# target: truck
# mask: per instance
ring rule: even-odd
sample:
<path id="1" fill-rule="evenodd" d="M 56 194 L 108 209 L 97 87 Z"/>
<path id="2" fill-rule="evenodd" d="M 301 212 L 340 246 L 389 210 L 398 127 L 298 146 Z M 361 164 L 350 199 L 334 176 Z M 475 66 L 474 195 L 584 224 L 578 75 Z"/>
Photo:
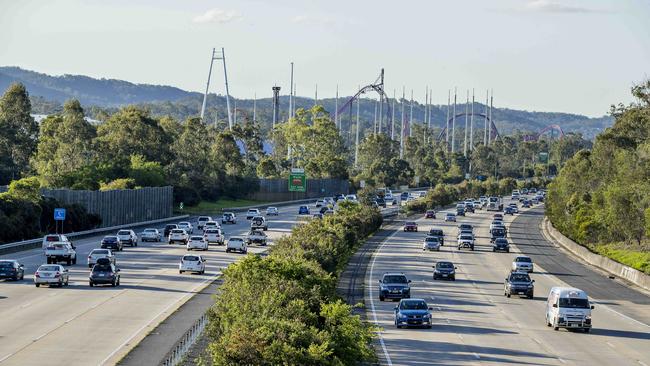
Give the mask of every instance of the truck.
<path id="1" fill-rule="evenodd" d="M 67 265 L 76 264 L 77 259 L 76 254 L 76 249 L 74 245 L 68 242 L 56 242 L 51 244 L 45 248 L 45 253 L 47 264 L 57 264 L 60 262 L 66 262 Z"/>
<path id="2" fill-rule="evenodd" d="M 502 211 L 503 209 L 503 205 L 502 201 L 500 197 L 492 196 L 488 198 L 487 209 L 487 211 Z"/>

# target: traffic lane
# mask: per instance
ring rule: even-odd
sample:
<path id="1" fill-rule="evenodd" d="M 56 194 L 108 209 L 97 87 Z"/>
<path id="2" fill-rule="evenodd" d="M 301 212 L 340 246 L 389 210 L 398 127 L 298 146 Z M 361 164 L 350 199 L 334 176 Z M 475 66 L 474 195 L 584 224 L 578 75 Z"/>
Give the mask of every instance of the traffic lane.
<path id="1" fill-rule="evenodd" d="M 367 299 L 375 308 L 379 324 L 384 328 L 383 337 L 393 364 L 472 364 L 480 362 L 504 363 L 509 362 L 527 362 L 531 364 L 539 364 L 544 355 L 536 350 L 531 341 L 528 347 L 533 347 L 533 351 L 524 349 L 512 349 L 503 346 L 503 337 L 513 337 L 514 332 L 506 328 L 507 322 L 497 317 L 499 324 L 495 325 L 495 317 L 487 316 L 491 322 L 485 323 L 486 314 L 490 314 L 492 305 L 488 302 L 475 299 L 472 294 L 474 284 L 463 274 L 471 264 L 467 262 L 474 252 L 459 252 L 456 248 L 456 225 L 466 221 L 477 224 L 479 220 L 470 216 L 465 221 L 461 220 L 457 223 L 431 222 L 419 220 L 422 233 L 408 233 L 398 232 L 385 243 L 371 266 L 369 286 L 373 286 L 374 299 Z M 412 297 L 423 297 L 434 309 L 433 313 L 434 319 L 433 330 L 421 329 L 396 329 L 393 323 L 393 308 L 397 302 L 378 302 L 377 293 L 378 281 L 382 274 L 391 271 L 405 272 L 413 281 Z M 427 230 L 434 226 L 444 228 L 446 236 L 445 243 L 440 252 L 422 252 L 421 241 Z M 457 281 L 432 281 L 432 265 L 439 260 L 451 260 L 458 266 Z M 468 341 L 477 333 L 482 340 L 477 343 Z M 499 336 L 495 342 L 489 342 L 490 334 Z M 514 338 L 509 344 L 518 344 L 522 341 Z"/>
<path id="2" fill-rule="evenodd" d="M 112 309 L 112 303 L 119 301 L 131 302 L 136 311 L 134 318 L 123 319 L 118 316 L 113 320 L 123 328 L 120 334 L 122 339 L 131 331 L 137 331 L 136 325 L 140 326 L 142 321 L 149 322 L 152 314 L 156 315 L 181 299 L 194 293 L 193 287 L 202 285 L 230 262 L 243 256 L 236 254 L 225 254 L 224 247 L 210 247 L 210 251 L 201 253 L 208 257 L 208 266 L 206 275 L 178 275 L 177 262 L 186 251 L 184 246 L 163 244 L 146 244 L 121 253 L 122 257 L 117 263 L 125 268 L 122 274 L 123 286 L 115 291 L 110 288 L 87 288 L 87 277 L 88 269 L 80 266 L 72 266 L 72 284 L 69 288 L 57 289 L 35 289 L 33 285 L 13 286 L 15 288 L 24 287 L 27 296 L 8 296 L 9 300 L 15 302 L 8 305 L 6 309 L 12 316 L 0 322 L 0 328 L 6 334 L 18 334 L 22 337 L 13 337 L 11 342 L 3 342 L 0 346 L 0 359 L 11 355 L 5 362 L 20 364 L 36 361 L 34 348 L 42 349 L 55 353 L 60 352 L 60 345 L 56 341 L 59 330 L 73 335 L 65 335 L 65 339 L 78 337 L 80 342 L 71 344 L 84 344 L 86 334 L 77 322 L 90 323 L 99 330 L 104 329 L 108 324 L 101 324 L 101 317 Z M 231 227 L 231 233 L 240 235 L 247 231 L 249 223 L 244 221 Z M 95 356 L 102 354 L 102 350 L 111 350 L 104 340 L 92 348 Z M 99 359 L 87 359 L 81 358 L 78 364 L 99 363 Z M 277 224 L 282 230 L 293 222 L 288 218 Z M 278 237 L 282 233 L 274 233 L 272 223 L 268 234 L 271 238 Z M 251 252 L 259 252 L 265 248 L 251 247 Z M 25 329 L 24 324 L 30 324 L 31 328 Z M 118 306 L 123 312 L 125 306 Z M 42 306 L 30 306 L 35 303 Z M 96 312 L 101 315 L 98 320 Z M 79 320 L 83 316 L 85 320 Z"/>
<path id="3" fill-rule="evenodd" d="M 545 269 L 547 273 L 556 277 L 569 285 L 586 291 L 590 297 L 614 310 L 643 323 L 650 325 L 650 296 L 624 284 L 608 278 L 605 274 L 601 273 L 564 252 L 545 239 L 539 230 L 531 230 L 527 228 L 538 228 L 544 216 L 543 205 L 524 212 L 513 220 L 511 227 L 511 235 L 517 246 L 524 254 L 534 257 L 537 263 Z"/>

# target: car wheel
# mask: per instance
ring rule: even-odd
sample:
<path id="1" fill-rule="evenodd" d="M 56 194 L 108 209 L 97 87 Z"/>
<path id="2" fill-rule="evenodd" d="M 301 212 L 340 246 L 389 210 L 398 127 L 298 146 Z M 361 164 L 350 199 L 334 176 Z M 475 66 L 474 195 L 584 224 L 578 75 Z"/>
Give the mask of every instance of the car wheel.
<path id="1" fill-rule="evenodd" d="M 40 284 L 39 283 L 35 283 L 35 287 L 38 287 L 36 288 L 40 287 Z"/>
<path id="2" fill-rule="evenodd" d="M 591 328 L 585 328 L 582 330 L 586 333 L 589 333 Z"/>
<path id="3" fill-rule="evenodd" d="M 450 280 L 455 281 L 455 276 L 451 277 L 450 276 Z"/>
<path id="4" fill-rule="evenodd" d="M 432 325 L 428 325 L 427 328 L 428 329 L 432 329 Z"/>
<path id="5" fill-rule="evenodd" d="M 117 282 L 117 286 L 121 285 L 120 284 L 120 279 L 118 276 Z"/>
<path id="6" fill-rule="evenodd" d="M 508 293 L 505 295 L 509 298 L 512 296 L 510 295 L 512 294 Z"/>
<path id="7" fill-rule="evenodd" d="M 230 251 L 231 250 L 227 248 L 226 251 L 226 253 L 229 253 Z"/>
<path id="8" fill-rule="evenodd" d="M 379 300 L 382 301 L 386 300 L 385 299 L 383 296 L 379 296 Z"/>
<path id="9" fill-rule="evenodd" d="M 22 272 L 20 278 L 20 280 L 24 280 L 24 272 Z"/>
<path id="10" fill-rule="evenodd" d="M 179 274 L 183 274 L 184 271 L 180 270 L 179 269 Z"/>
<path id="11" fill-rule="evenodd" d="M 72 262 L 73 265 L 76 265 L 77 264 L 77 260 L 76 256 L 75 256 Z"/>
<path id="12" fill-rule="evenodd" d="M 112 287 L 116 287 L 117 283 L 116 285 L 116 280 L 113 280 L 113 282 L 111 284 Z"/>
<path id="13" fill-rule="evenodd" d="M 402 327 L 402 326 L 398 324 L 398 325 L 395 326 L 399 329 L 403 328 Z"/>
<path id="14" fill-rule="evenodd" d="M 67 265 L 70 266 L 72 261 L 69 257 L 66 261 Z"/>

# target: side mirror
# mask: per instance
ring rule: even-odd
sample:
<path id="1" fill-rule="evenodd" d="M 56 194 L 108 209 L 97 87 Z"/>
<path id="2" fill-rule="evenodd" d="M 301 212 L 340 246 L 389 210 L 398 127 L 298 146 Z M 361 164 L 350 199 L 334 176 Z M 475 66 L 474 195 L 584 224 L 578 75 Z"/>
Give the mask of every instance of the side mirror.
<path id="1" fill-rule="evenodd" d="M 428 307 L 428 311 L 429 309 L 430 311 L 434 309 L 432 307 Z"/>
<path id="2" fill-rule="evenodd" d="M 558 306 L 558 305 L 554 303 L 552 306 L 552 307 L 557 308 Z"/>
<path id="3" fill-rule="evenodd" d="M 120 269 L 116 269 L 116 272 L 121 272 L 121 270 Z"/>
<path id="4" fill-rule="evenodd" d="M 378 280 L 379 283 L 382 283 L 382 280 Z"/>
<path id="5" fill-rule="evenodd" d="M 591 309 L 593 310 L 594 309 L 594 305 L 591 305 L 590 308 Z"/>
<path id="6" fill-rule="evenodd" d="M 454 269 L 458 269 L 458 267 L 454 267 Z"/>
<path id="7" fill-rule="evenodd" d="M 64 269 L 64 272 L 68 272 L 68 269 Z"/>
<path id="8" fill-rule="evenodd" d="M 409 280 L 408 279 L 408 283 L 411 283 L 413 281 Z"/>
<path id="9" fill-rule="evenodd" d="M 536 280 L 532 280 L 531 283 L 534 283 L 535 281 Z"/>
<path id="10" fill-rule="evenodd" d="M 398 311 L 398 307 L 396 305 L 394 308 L 395 311 Z"/>

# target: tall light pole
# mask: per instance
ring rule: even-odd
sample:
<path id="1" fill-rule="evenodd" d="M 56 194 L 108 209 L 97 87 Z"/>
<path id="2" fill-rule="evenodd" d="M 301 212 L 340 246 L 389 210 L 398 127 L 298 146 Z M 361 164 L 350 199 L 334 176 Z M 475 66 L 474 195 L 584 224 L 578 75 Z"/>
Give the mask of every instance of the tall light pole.
<path id="1" fill-rule="evenodd" d="M 453 108 L 452 123 L 452 134 L 451 138 L 452 142 L 451 147 L 451 153 L 455 152 L 455 126 L 456 114 L 457 94 L 457 90 L 455 87 L 454 100 Z"/>
<path id="2" fill-rule="evenodd" d="M 396 93 L 394 88 L 394 97 L 392 102 L 391 119 L 391 140 L 394 140 L 394 131 L 395 113 L 395 109 Z"/>
<path id="3" fill-rule="evenodd" d="M 470 151 L 473 151 L 474 146 L 473 139 L 473 133 L 474 113 L 474 107 L 475 99 L 474 88 L 472 91 L 472 101 L 471 108 L 470 127 Z"/>
<path id="4" fill-rule="evenodd" d="M 464 157 L 467 157 L 467 153 L 468 147 L 467 148 L 468 138 L 468 127 L 469 101 L 469 90 L 467 90 L 466 104 L 465 107 L 465 119 L 464 138 L 463 153 Z"/>
<path id="5" fill-rule="evenodd" d="M 339 125 L 338 112 L 338 101 L 339 97 L 338 84 L 336 86 L 336 90 L 335 109 L 335 124 L 339 130 L 341 130 L 341 126 Z"/>
<path id="6" fill-rule="evenodd" d="M 484 140 L 483 142 L 484 146 L 488 146 L 488 112 L 489 94 L 489 90 L 486 90 L 486 101 L 484 111 L 485 111 L 484 128 Z"/>
<path id="7" fill-rule="evenodd" d="M 412 137 L 413 131 L 413 101 L 414 103 L 413 94 L 413 88 L 411 91 L 410 110 L 408 125 L 409 127 L 409 137 Z"/>
<path id="8" fill-rule="evenodd" d="M 447 147 L 446 148 L 448 151 L 449 147 L 449 130 L 450 106 L 450 88 L 448 91 L 448 99 L 447 110 L 447 114 L 445 122 L 446 126 L 445 127 L 446 143 Z"/>
<path id="9" fill-rule="evenodd" d="M 289 106 L 289 111 L 288 118 L 292 118 L 293 116 L 293 106 L 294 100 L 293 102 L 294 83 L 294 79 L 293 81 L 294 75 L 294 63 L 292 62 L 289 64 L 291 65 L 290 78 L 290 85 Z"/>
<path id="10" fill-rule="evenodd" d="M 226 64 L 225 51 L 223 47 L 221 49 L 221 56 L 217 56 L 216 49 L 213 47 L 210 66 L 209 71 L 208 79 L 206 85 L 206 90 L 203 101 L 200 116 L 202 120 L 204 119 L 205 111 L 207 100 L 211 75 L 212 68 L 214 60 L 222 60 L 223 62 L 224 75 L 226 95 L 227 111 L 229 125 L 229 129 L 232 129 L 233 124 L 230 103 L 229 84 L 228 84 Z"/>
<path id="11" fill-rule="evenodd" d="M 355 155 L 354 159 L 355 167 L 359 166 L 358 165 L 358 156 L 359 144 L 359 140 L 360 110 L 360 98 L 357 98 L 357 102 L 356 121 L 356 126 L 355 147 Z M 359 90 L 361 90 L 360 86 L 359 85 Z"/>
<path id="12" fill-rule="evenodd" d="M 405 129 L 405 88 L 403 85 L 403 95 L 401 103 L 402 104 L 401 113 L 401 123 L 400 142 L 400 158 L 403 158 L 404 137 Z"/>

